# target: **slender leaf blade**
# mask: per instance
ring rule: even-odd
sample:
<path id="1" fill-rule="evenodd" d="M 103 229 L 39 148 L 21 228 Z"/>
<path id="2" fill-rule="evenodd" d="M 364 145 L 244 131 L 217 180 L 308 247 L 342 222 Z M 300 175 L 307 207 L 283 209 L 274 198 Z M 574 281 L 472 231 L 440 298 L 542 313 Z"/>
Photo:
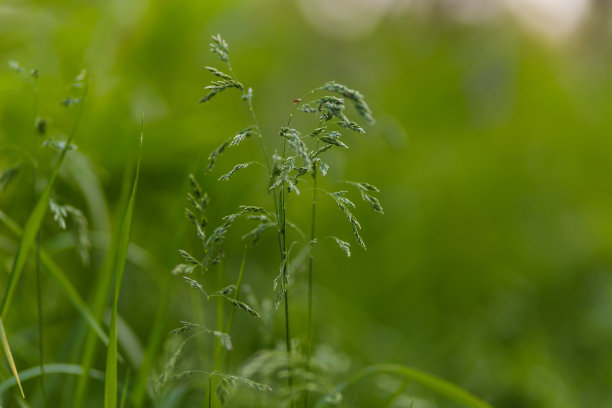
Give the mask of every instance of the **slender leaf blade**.
<path id="1" fill-rule="evenodd" d="M 143 131 L 141 131 L 140 142 L 136 167 L 136 172 L 133 183 L 130 196 L 124 216 L 119 236 L 117 255 L 115 266 L 115 286 L 114 297 L 111 314 L 111 321 L 109 335 L 109 341 L 107 353 L 106 366 L 104 404 L 105 408 L 117 408 L 117 362 L 118 358 L 117 339 L 117 320 L 119 295 L 129 243 L 137 189 L 140 172 L 140 168 L 142 157 L 142 153 Z"/>

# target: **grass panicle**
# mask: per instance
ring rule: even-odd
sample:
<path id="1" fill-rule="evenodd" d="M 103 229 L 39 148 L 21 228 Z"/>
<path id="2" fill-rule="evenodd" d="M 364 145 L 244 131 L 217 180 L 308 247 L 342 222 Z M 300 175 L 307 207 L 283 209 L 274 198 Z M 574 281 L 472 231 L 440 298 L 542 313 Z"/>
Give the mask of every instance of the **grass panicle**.
<path id="1" fill-rule="evenodd" d="M 255 227 L 241 237 L 255 245 L 266 231 L 276 229 L 281 259 L 279 271 L 273 282 L 273 303 L 276 309 L 284 302 L 285 328 L 285 338 L 287 357 L 286 366 L 289 393 L 293 395 L 295 390 L 303 390 L 306 395 L 304 406 L 308 406 L 308 380 L 303 384 L 295 384 L 293 380 L 289 303 L 289 256 L 291 249 L 287 244 L 287 226 L 294 225 L 287 220 L 287 194 L 300 194 L 299 184 L 306 183 L 305 176 L 311 175 L 314 184 L 312 202 L 311 230 L 308 253 L 309 263 L 307 343 L 307 362 L 310 357 L 312 317 L 312 290 L 314 247 L 317 240 L 315 227 L 317 194 L 317 175 L 327 176 L 331 166 L 321 157 L 333 148 L 349 149 L 340 130 L 344 129 L 360 133 L 365 133 L 362 127 L 350 119 L 346 111 L 345 99 L 352 104 L 356 112 L 370 124 L 374 123 L 372 111 L 360 92 L 333 81 L 307 93 L 305 97 L 294 100 L 294 108 L 286 125 L 280 128 L 279 146 L 271 161 L 267 154 L 262 135 L 252 104 L 252 88 L 248 88 L 248 93 L 236 76 L 231 66 L 227 42 L 218 35 L 213 37 L 210 50 L 226 64 L 228 72 L 212 67 L 205 68 L 221 80 L 209 86 L 210 93 L 203 98 L 207 100 L 222 90 L 232 87 L 242 90 L 242 99 L 246 100 L 254 123 L 231 138 L 225 140 L 209 156 L 208 172 L 212 170 L 219 157 L 231 146 L 241 145 L 247 137 L 257 133 L 269 172 L 269 188 L 274 200 L 274 210 L 248 217 L 258 222 Z M 328 193 L 348 220 L 358 245 L 366 247 L 360 233 L 361 225 L 351 211 L 357 206 L 347 196 L 347 191 Z M 320 116 L 318 126 L 304 131 L 291 127 L 292 118 L 297 111 Z M 381 201 L 373 195 L 378 190 L 365 183 L 355 183 L 365 201 L 375 210 L 382 213 Z M 204 247 L 209 248 L 211 243 L 223 241 L 230 224 L 243 214 L 235 213 L 226 217 L 223 225 L 215 230 Z M 227 181 L 238 171 L 246 167 L 251 162 L 236 164 L 229 172 L 222 175 L 217 179 Z M 332 237 L 347 256 L 351 255 L 349 243 L 336 237 Z M 304 99 L 318 92 L 328 92 L 334 95 L 324 95 L 309 101 Z M 192 269 L 185 263 L 176 270 L 181 273 L 191 273 Z M 292 398 L 290 406 L 296 404 Z M 287 146 L 292 153 L 287 154 Z"/>

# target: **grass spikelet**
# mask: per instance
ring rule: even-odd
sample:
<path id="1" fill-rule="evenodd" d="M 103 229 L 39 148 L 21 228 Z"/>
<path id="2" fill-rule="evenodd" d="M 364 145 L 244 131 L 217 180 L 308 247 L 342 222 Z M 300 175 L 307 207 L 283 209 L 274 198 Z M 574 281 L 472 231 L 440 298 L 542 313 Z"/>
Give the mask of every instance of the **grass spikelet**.
<path id="1" fill-rule="evenodd" d="M 336 131 L 331 131 L 333 132 L 329 132 L 326 136 L 320 136 L 319 139 L 320 140 L 330 145 L 332 145 L 348 149 L 348 146 L 340 140 L 341 133 L 340 135 L 340 133 Z"/>
<path id="2" fill-rule="evenodd" d="M 60 228 L 64 230 L 66 229 L 66 219 L 68 215 L 67 209 L 65 207 L 58 204 L 51 198 L 49 202 L 49 207 L 50 211 L 53 215 L 53 218 Z"/>
<path id="3" fill-rule="evenodd" d="M 248 205 L 241 205 L 239 208 L 241 209 L 241 213 L 243 214 L 252 213 L 266 214 L 267 212 L 263 207 Z"/>
<path id="4" fill-rule="evenodd" d="M 227 139 L 218 147 L 213 151 L 210 154 L 208 158 L 209 162 L 207 167 L 207 171 L 211 171 L 214 166 L 218 158 L 225 150 L 228 146 L 230 142 L 230 139 Z"/>
<path id="5" fill-rule="evenodd" d="M 175 335 L 176 335 L 185 333 L 190 331 L 194 328 L 198 326 L 197 325 L 193 323 L 185 321 L 180 321 L 181 325 L 179 328 L 174 329 L 169 333 Z"/>
<path id="6" fill-rule="evenodd" d="M 227 181 L 237 172 L 248 167 L 250 165 L 254 163 L 252 162 L 246 162 L 248 163 L 243 163 L 235 165 L 229 172 L 224 174 L 217 179 L 220 181 Z"/>
<path id="7" fill-rule="evenodd" d="M 364 117 L 369 124 L 375 123 L 371 110 L 369 106 L 366 102 L 362 94 L 358 91 L 349 88 L 344 85 L 332 81 L 323 85 L 322 89 L 337 93 L 350 100 L 353 102 L 355 108 L 360 115 Z"/>
<path id="8" fill-rule="evenodd" d="M 329 144 L 325 144 L 325 145 L 319 148 L 315 151 L 311 151 L 310 155 L 312 159 L 316 158 L 321 154 L 325 152 L 333 147 L 333 145 Z"/>
<path id="9" fill-rule="evenodd" d="M 274 306 L 277 310 L 283 299 L 284 294 L 286 293 L 288 284 L 286 276 L 283 272 L 284 265 L 286 264 L 286 259 L 284 259 L 281 264 L 281 271 L 273 281 L 274 299 Z"/>
<path id="10" fill-rule="evenodd" d="M 350 249 L 350 245 L 348 242 L 341 240 L 338 238 L 334 236 L 330 237 L 335 240 L 335 241 L 338 245 L 345 253 L 347 257 L 350 257 L 351 255 Z"/>
<path id="11" fill-rule="evenodd" d="M 362 198 L 369 203 L 372 208 L 376 211 L 382 214 L 384 214 L 384 212 L 381 204 L 378 198 L 375 197 L 367 194 L 362 193 Z"/>
<path id="12" fill-rule="evenodd" d="M 335 123 L 341 127 L 352 130 L 358 133 L 365 134 L 365 130 L 356 123 L 352 121 L 338 121 L 340 122 Z"/>
<path id="13" fill-rule="evenodd" d="M 76 236 L 77 248 L 83 264 L 88 264 L 89 258 L 89 252 L 91 248 L 91 244 L 88 231 L 88 222 L 82 211 L 70 205 L 63 205 L 59 204 L 50 198 L 49 205 L 50 212 L 53 214 L 53 218 L 61 229 L 65 230 L 67 227 L 67 220 L 69 216 L 72 220 L 76 228 Z"/>
<path id="14" fill-rule="evenodd" d="M 272 388 L 270 386 L 260 383 L 254 381 L 244 377 L 234 375 L 230 375 L 217 372 L 210 374 L 212 375 L 220 377 L 225 379 L 233 383 L 245 385 L 251 388 L 261 391 L 272 391 Z"/>
<path id="15" fill-rule="evenodd" d="M 217 77 L 221 78 L 225 80 L 232 81 L 234 80 L 233 77 L 228 74 L 225 73 L 220 71 L 216 68 L 208 66 L 206 66 L 205 69 L 206 69 L 212 74 Z"/>
<path id="16" fill-rule="evenodd" d="M 305 144 L 302 140 L 300 134 L 297 130 L 286 127 L 282 127 L 280 132 L 280 136 L 286 138 L 289 145 L 295 153 L 301 157 L 306 167 L 311 167 L 311 163 L 309 154 Z"/>
<path id="17" fill-rule="evenodd" d="M 358 188 L 359 191 L 363 200 L 369 203 L 372 208 L 379 213 L 384 214 L 384 213 L 380 200 L 369 193 L 373 192 L 381 192 L 377 187 L 373 185 L 368 183 L 364 183 L 347 181 L 346 183 L 350 184 Z"/>
<path id="18" fill-rule="evenodd" d="M 23 68 L 20 65 L 18 61 L 13 60 L 9 60 L 8 63 L 8 65 L 9 69 L 10 69 L 18 73 L 19 73 L 23 72 Z"/>
<path id="19" fill-rule="evenodd" d="M 185 264 L 179 264 L 175 266 L 175 268 L 170 272 L 174 275 L 187 275 L 192 274 L 195 270 L 197 266 L 192 264 L 191 265 Z"/>
<path id="20" fill-rule="evenodd" d="M 0 173 L 0 191 L 4 191 L 9 185 L 18 175 L 21 169 L 21 162 L 15 165 L 6 169 Z"/>
<path id="21" fill-rule="evenodd" d="M 190 287 L 194 288 L 198 290 L 202 293 L 208 298 L 208 294 L 204 289 L 202 285 L 196 280 L 188 277 L 187 276 L 183 276 L 184 279 Z"/>
<path id="22" fill-rule="evenodd" d="M 196 179 L 194 175 L 190 173 L 189 178 L 190 184 L 195 195 L 198 199 L 202 199 L 205 196 L 203 192 L 202 188 Z"/>
<path id="23" fill-rule="evenodd" d="M 233 348 L 231 337 L 226 333 L 224 333 L 216 330 L 211 332 L 211 334 L 219 339 L 219 341 L 224 348 L 229 351 Z"/>
<path id="24" fill-rule="evenodd" d="M 208 91 L 208 93 L 198 101 L 200 104 L 204 103 L 208 101 L 221 92 L 227 89 L 234 88 L 241 90 L 245 89 L 242 84 L 232 79 L 226 80 L 228 79 L 224 79 L 219 81 L 212 81 L 210 85 L 206 86 L 204 89 Z"/>
<path id="25" fill-rule="evenodd" d="M 375 186 L 371 184 L 362 182 L 357 182 L 347 181 L 347 183 L 355 186 L 359 189 L 363 191 L 377 192 L 381 191 Z"/>
<path id="26" fill-rule="evenodd" d="M 316 101 L 317 105 L 317 109 L 319 112 L 323 112 L 321 119 L 327 121 L 331 120 L 334 116 L 343 122 L 348 122 L 349 120 L 343 112 L 345 108 L 344 99 L 332 96 L 325 96 Z"/>
<path id="27" fill-rule="evenodd" d="M 233 306 L 241 309 L 246 312 L 252 316 L 257 318 L 261 318 L 261 315 L 251 307 L 247 304 L 243 302 L 236 299 L 225 296 L 225 297 Z"/>
<path id="28" fill-rule="evenodd" d="M 186 251 L 182 249 L 179 249 L 178 251 L 182 258 L 186 260 L 188 262 L 194 265 L 200 265 L 200 262 L 191 255 Z"/>
<path id="29" fill-rule="evenodd" d="M 251 126 L 242 130 L 235 135 L 232 140 L 230 144 L 230 147 L 234 147 L 239 145 L 240 144 L 247 138 L 253 135 L 257 135 L 258 134 L 257 127 L 255 126 Z"/>
<path id="30" fill-rule="evenodd" d="M 236 286 L 237 285 L 231 284 L 225 287 L 221 290 L 215 293 L 222 295 L 227 295 L 235 291 L 236 290 Z"/>
<path id="31" fill-rule="evenodd" d="M 329 165 L 325 162 L 319 159 L 318 160 L 318 169 L 322 176 L 326 176 L 328 172 L 329 168 Z M 330 146 L 332 145 L 327 145 Z"/>
<path id="32" fill-rule="evenodd" d="M 220 34 L 211 36 L 212 40 L 210 44 L 210 51 L 215 54 L 219 56 L 220 59 L 224 62 L 228 62 L 229 47 L 226 41 L 222 38 Z"/>
<path id="33" fill-rule="evenodd" d="M 352 230 L 354 235 L 356 239 L 359 244 L 364 250 L 367 249 L 366 245 L 362 237 L 361 236 L 357 227 L 354 223 L 352 226 Z"/>

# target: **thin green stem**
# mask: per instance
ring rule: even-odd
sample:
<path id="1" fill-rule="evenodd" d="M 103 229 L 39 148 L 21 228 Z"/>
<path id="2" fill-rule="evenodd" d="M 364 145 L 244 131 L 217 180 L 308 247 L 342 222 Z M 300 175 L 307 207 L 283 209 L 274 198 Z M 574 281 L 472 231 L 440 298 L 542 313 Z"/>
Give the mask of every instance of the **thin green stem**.
<path id="1" fill-rule="evenodd" d="M 243 278 L 246 262 L 248 246 L 249 245 L 245 244 L 243 252 L 239 274 L 233 299 L 238 300 L 242 285 Z M 215 362 L 214 371 L 218 370 L 223 363 L 225 354 L 223 352 L 224 348 L 219 341 L 217 344 L 215 355 Z M 224 330 L 218 329 L 223 332 L 231 335 L 231 328 L 236 308 L 232 307 L 230 309 Z"/>
<path id="2" fill-rule="evenodd" d="M 265 158 L 266 164 L 270 177 L 272 177 L 272 170 L 267 150 L 263 141 L 263 137 L 260 125 L 256 115 L 253 108 L 251 97 L 243 88 L 242 90 L 242 98 L 247 101 L 248 108 L 251 115 L 252 119 L 256 126 L 258 131 L 258 141 L 259 139 L 261 149 Z M 228 57 L 227 64 L 228 68 L 233 78 L 238 81 L 237 77 L 231 65 L 229 58 Z"/>
<path id="3" fill-rule="evenodd" d="M 126 373 L 124 382 L 121 395 L 120 408 L 125 408 L 127 403 L 127 397 L 129 392 L 129 388 L 131 375 L 131 368 L 128 366 L 126 369 Z"/>
<path id="4" fill-rule="evenodd" d="M 285 182 L 281 186 L 280 194 L 281 212 L 281 223 L 280 230 L 282 239 L 281 254 L 281 259 L 283 266 L 283 281 L 288 283 L 288 274 L 286 258 L 287 258 L 286 209 L 286 199 Z M 288 384 L 290 393 L 293 386 L 293 372 L 291 364 L 291 356 L 292 352 L 290 330 L 289 298 L 287 286 L 284 292 L 284 303 L 285 325 L 285 336 L 286 348 L 288 356 L 287 360 L 288 376 Z M 286 138 L 283 141 L 283 160 L 286 156 Z M 291 406 L 294 406 L 294 401 L 292 400 Z"/>
<path id="5" fill-rule="evenodd" d="M 278 203 L 276 199 L 276 194 L 273 194 L 279 227 L 278 232 L 279 247 L 281 255 L 281 261 L 284 265 L 283 270 L 283 278 L 286 282 L 287 275 L 286 258 L 286 218 L 285 195 L 285 186 L 283 182 L 280 190 Z M 253 108 L 251 97 L 243 88 L 242 93 L 243 99 L 247 100 L 248 108 L 254 122 L 258 129 L 258 137 L 262 151 L 264 155 L 268 169 L 270 181 L 271 183 L 273 176 L 273 171 L 265 145 L 263 141 L 263 137 L 259 122 Z M 288 382 L 290 389 L 293 385 L 293 375 L 290 362 L 291 350 L 288 289 L 284 294 L 285 324 L 285 338 L 288 357 Z M 228 58 L 227 65 L 230 73 L 235 80 L 237 79 L 230 62 Z M 283 158 L 285 158 L 286 152 L 286 143 L 284 140 L 283 145 Z M 289 124 L 297 106 L 290 116 L 288 123 Z"/>
<path id="6" fill-rule="evenodd" d="M 314 252 L 314 248 L 316 241 L 316 218 L 317 196 L 317 168 L 316 163 L 313 166 L 313 190 L 312 201 L 311 224 L 311 232 L 310 241 L 311 249 L 309 258 L 308 281 L 308 304 L 307 327 L 306 360 L 307 370 L 310 370 L 310 362 L 312 351 L 312 316 L 313 294 L 313 274 Z M 306 387 L 304 402 L 305 400 L 304 406 L 307 408 L 309 404 L 309 393 Z M 315 146 L 315 152 L 318 147 L 318 139 Z"/>
<path id="7" fill-rule="evenodd" d="M 224 302 L 222 298 L 218 298 L 217 301 L 217 308 L 216 313 L 217 311 L 216 322 L 216 327 L 218 331 L 223 331 L 224 323 Z M 217 266 L 217 285 L 222 287 L 224 279 L 224 264 L 220 262 Z"/>
<path id="8" fill-rule="evenodd" d="M 45 374 L 44 363 L 45 359 L 44 354 L 44 321 L 42 285 L 42 277 L 40 253 L 41 247 L 41 236 L 40 229 L 39 227 L 36 237 L 36 245 L 35 250 L 36 254 L 36 288 L 37 298 L 38 320 L 39 344 L 39 356 L 41 376 L 40 377 L 40 384 L 43 400 L 43 406 L 47 408 L 48 404 L 45 381 Z M 38 82 L 36 77 L 32 77 L 33 96 L 32 125 L 35 125 L 38 107 Z M 36 188 L 38 177 L 38 172 L 36 166 L 34 169 L 34 198 L 37 195 Z M 34 133 L 36 133 L 36 129 L 34 129 Z"/>
<path id="9" fill-rule="evenodd" d="M 214 357 L 213 350 L 213 345 L 214 341 L 213 339 L 209 339 L 209 360 L 208 364 L 209 368 L 209 372 L 212 372 L 213 362 Z M 208 380 L 208 408 L 212 408 L 212 400 L 213 388 L 212 381 L 212 377 L 209 373 Z"/>
<path id="10" fill-rule="evenodd" d="M 43 309 L 42 276 L 40 255 L 41 243 L 41 235 L 39 229 L 36 239 L 36 287 L 37 297 L 38 319 L 39 343 L 39 355 L 41 375 L 40 378 L 40 383 L 43 399 L 43 406 L 48 407 L 45 381 L 45 371 L 44 366 L 45 362 L 44 351 L 44 318 Z"/>

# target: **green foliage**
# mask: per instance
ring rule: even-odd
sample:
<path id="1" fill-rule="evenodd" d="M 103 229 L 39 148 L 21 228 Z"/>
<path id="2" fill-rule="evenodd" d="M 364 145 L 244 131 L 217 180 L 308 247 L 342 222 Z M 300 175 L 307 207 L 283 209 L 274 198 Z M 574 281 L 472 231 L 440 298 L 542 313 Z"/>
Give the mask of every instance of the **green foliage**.
<path id="1" fill-rule="evenodd" d="M 298 198 L 285 182 L 286 218 L 304 230 L 304 238 L 287 223 L 288 244 L 297 240 L 288 268 L 292 338 L 302 339 L 302 346 L 293 345 L 293 355 L 306 355 L 309 345 L 331 344 L 346 354 L 350 368 L 332 377 L 332 385 L 371 362 L 390 361 L 412 364 L 460 383 L 497 406 L 560 407 L 607 406 L 611 396 L 607 381 L 607 305 L 610 189 L 603 174 L 610 172 L 607 57 L 596 4 L 575 41 L 547 46 L 518 31 L 503 10 L 492 19 L 455 23 L 449 10 L 421 10 L 418 16 L 395 9 L 379 29 L 350 20 L 355 31 L 367 26 L 371 34 L 340 41 L 328 34 L 342 24 L 317 22 L 326 32 L 315 32 L 312 17 L 291 1 L 257 5 L 186 1 L 178 9 L 160 1 L 146 7 L 110 5 L 101 14 L 99 4 L 75 7 L 72 1 L 48 6 L 16 3 L 0 12 L 4 55 L 24 63 L 0 70 L 0 171 L 22 164 L 0 195 L 0 209 L 24 226 L 49 177 L 76 113 L 83 105 L 84 118 L 67 154 L 50 199 L 79 209 L 87 217 L 91 246 L 89 266 L 77 257 L 75 219 L 67 218 L 67 232 L 58 228 L 48 213 L 41 224 L 41 248 L 64 274 L 102 328 L 107 301 L 99 314 L 94 305 L 104 289 L 100 276 L 108 245 L 109 221 L 121 220 L 121 211 L 104 212 L 105 205 L 120 209 L 121 174 L 130 145 L 131 116 L 143 109 L 156 125 L 148 141 L 119 313 L 143 343 L 158 329 L 169 350 L 176 339 L 166 334 L 181 318 L 216 328 L 216 301 L 208 302 L 168 272 L 179 262 L 212 294 L 237 281 L 240 257 L 246 243 L 248 256 L 239 297 L 263 316 L 255 320 L 238 309 L 231 332 L 236 347 L 217 369 L 241 375 L 241 363 L 260 348 L 272 349 L 281 335 L 283 313 L 274 311 L 272 281 L 279 272 L 278 232 L 284 221 L 276 217 L 281 184 L 272 192 L 261 191 L 272 184 L 259 169 L 250 169 L 221 184 L 213 181 L 239 163 L 264 160 L 257 150 L 261 138 L 271 157 L 296 156 L 288 179 L 302 193 Z M 47 268 L 42 257 L 47 360 L 85 365 L 83 332 L 90 331 L 97 346 L 91 367 L 103 370 L 104 344 Z M 222 214 L 239 212 L 239 203 L 262 205 L 269 214 L 249 214 L 236 219 L 223 240 L 222 273 L 211 263 L 207 273 L 177 255 L 177 247 L 204 261 L 201 242 L 191 222 L 180 223 L 186 167 L 194 172 L 214 201 L 207 214 L 208 234 L 223 223 Z M 20 375 L 38 364 L 34 287 L 35 253 L 30 251 L 4 323 Z M 229 56 L 245 89 L 230 88 L 204 106 L 196 103 L 205 93 L 196 83 L 228 79 L 197 67 L 219 62 L 218 71 L 233 76 L 221 59 L 200 57 L 208 42 L 201 34 L 221 24 L 232 39 Z M 170 385 L 160 400 L 141 385 L 143 406 L 202 406 L 207 378 L 197 376 Z M 334 78 L 363 92 L 376 116 L 377 126 L 371 130 L 350 99 L 330 90 L 302 97 L 315 111 L 302 114 L 299 99 L 303 87 Z M 286 355 L 282 356 L 276 381 L 251 378 L 274 387 L 266 396 L 244 386 L 227 395 L 226 406 L 280 406 L 287 386 Z M 346 405 L 382 406 L 404 381 L 384 374 L 345 390 Z M 295 179 L 303 162 L 288 144 L 284 155 L 279 132 L 294 104 L 298 106 L 291 124 L 307 146 L 318 185 L 315 191 L 313 172 Z M 220 155 L 209 177 L 202 173 L 208 151 L 250 125 L 248 104 L 253 103 L 261 125 Z M 45 374 L 50 406 L 64 407 L 73 398 L 75 374 Z M 67 109 L 60 100 L 81 97 L 81 89 L 64 86 L 82 60 L 96 73 L 88 99 Z M 0 226 L 0 290 L 5 288 L 20 236 Z M 366 254 L 354 245 L 352 225 L 325 191 L 345 190 L 369 250 Z M 412 382 L 394 404 L 455 406 Z M 342 99 L 348 124 L 335 117 L 325 122 L 315 102 L 326 95 Z M 206 343 L 219 341 L 206 335 L 182 356 L 183 364 L 206 367 Z M 139 377 L 158 376 L 165 351 L 152 345 L 153 365 L 127 363 Z M 91 381 L 88 368 L 82 371 L 91 383 L 78 407 L 101 406 L 101 381 Z M 309 256 L 313 253 L 313 337 L 307 335 Z M 24 382 L 29 407 L 40 407 L 40 376 Z M 102 195 L 78 167 L 81 156 L 90 155 Z M 340 179 L 371 181 L 384 191 L 378 193 L 335 182 Z M 309 135 L 321 127 L 320 137 L 337 130 L 349 150 Z M 16 386 L 2 392 L 0 406 L 18 406 Z M 317 190 L 315 244 L 310 244 L 311 203 Z M 330 235 L 352 244 L 351 259 L 346 258 Z M 32 109 L 31 85 L 39 75 L 38 109 Z M 379 200 L 386 216 L 379 215 L 362 192 Z M 299 366 L 293 366 L 294 391 L 303 384 Z M 225 304 L 223 326 L 235 308 L 219 297 Z M 195 233 L 179 241 L 184 223 Z M 159 262 L 156 268 L 142 261 L 152 254 Z M 7 363 L 2 378 L 11 378 Z M 367 15 L 373 25 L 379 14 Z M 320 399 L 312 390 L 310 403 Z"/>

